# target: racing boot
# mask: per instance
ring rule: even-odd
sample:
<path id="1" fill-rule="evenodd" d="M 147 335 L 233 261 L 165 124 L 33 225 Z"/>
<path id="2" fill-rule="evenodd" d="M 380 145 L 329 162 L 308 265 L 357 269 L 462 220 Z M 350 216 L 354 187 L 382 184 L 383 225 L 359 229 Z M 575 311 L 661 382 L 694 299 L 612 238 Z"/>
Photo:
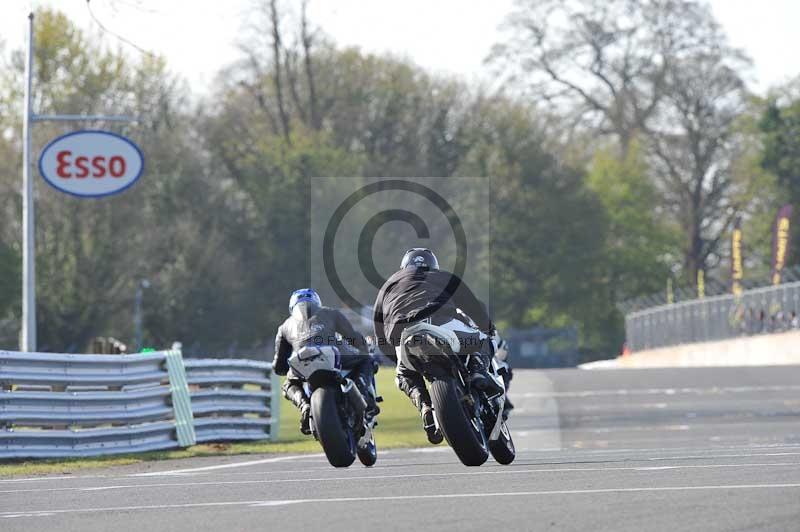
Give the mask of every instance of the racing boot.
<path id="1" fill-rule="evenodd" d="M 440 429 L 436 427 L 433 409 L 430 405 L 424 405 L 420 408 L 420 412 L 423 423 L 423 427 L 426 433 L 428 440 L 431 444 L 438 445 L 443 441 L 443 435 Z"/>
<path id="2" fill-rule="evenodd" d="M 300 425 L 300 432 L 306 435 L 311 435 L 310 422 L 310 404 L 306 396 L 304 391 L 300 385 L 289 384 L 288 379 L 284 385 L 284 396 L 296 406 L 300 411 L 301 416 Z"/>
<path id="3" fill-rule="evenodd" d="M 423 428 L 425 431 L 429 442 L 436 445 L 443 441 L 443 435 L 440 429 L 438 429 L 435 422 L 434 413 L 427 392 L 424 394 L 416 388 L 409 396 L 414 404 L 419 409 L 423 424 Z"/>
<path id="4" fill-rule="evenodd" d="M 300 408 L 301 417 L 300 424 L 300 431 L 305 435 L 311 435 L 310 422 L 310 404 L 306 401 Z"/>

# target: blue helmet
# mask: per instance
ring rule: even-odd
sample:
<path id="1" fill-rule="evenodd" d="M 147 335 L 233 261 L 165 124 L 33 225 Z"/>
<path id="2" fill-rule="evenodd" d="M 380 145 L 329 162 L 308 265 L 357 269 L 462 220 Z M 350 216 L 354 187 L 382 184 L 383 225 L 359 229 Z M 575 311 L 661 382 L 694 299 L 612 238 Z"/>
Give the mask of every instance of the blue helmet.
<path id="1" fill-rule="evenodd" d="M 314 289 L 308 288 L 300 289 L 293 292 L 290 298 L 289 305 L 290 313 L 296 304 L 302 302 L 306 302 L 310 303 L 314 306 L 319 307 L 322 305 L 320 296 L 318 294 Z"/>

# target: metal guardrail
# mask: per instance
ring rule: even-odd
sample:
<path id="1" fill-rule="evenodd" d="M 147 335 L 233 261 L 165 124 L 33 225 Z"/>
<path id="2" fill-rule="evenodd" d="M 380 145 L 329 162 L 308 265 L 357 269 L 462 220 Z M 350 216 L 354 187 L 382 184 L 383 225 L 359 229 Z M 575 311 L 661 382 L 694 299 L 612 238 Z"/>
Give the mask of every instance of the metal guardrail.
<path id="1" fill-rule="evenodd" d="M 800 327 L 800 281 L 780 285 L 747 290 L 738 297 L 731 295 L 715 296 L 667 305 L 662 305 L 628 314 L 625 318 L 626 340 L 627 347 L 633 352 L 649 349 L 689 343 L 729 339 L 743 336 L 796 329 Z"/>
<path id="2" fill-rule="evenodd" d="M 184 363 L 194 417 L 194 426 L 198 442 L 277 439 L 278 434 L 280 386 L 278 377 L 271 372 L 271 363 L 241 359 L 186 359 Z"/>
<path id="3" fill-rule="evenodd" d="M 668 304 L 667 290 L 643 295 L 616 303 L 617 307 L 625 315 L 638 311 L 651 309 L 658 306 L 664 306 Z M 730 295 L 731 288 L 728 281 L 722 281 L 714 277 L 706 276 L 704 290 L 706 297 L 713 297 Z M 671 295 L 673 303 L 693 301 L 697 299 L 697 286 L 682 286 L 675 281 Z M 800 281 L 800 265 L 783 268 L 781 275 L 782 282 L 789 284 Z M 744 291 L 765 287 L 763 283 L 759 284 L 759 280 L 754 278 L 741 280 Z"/>
<path id="4" fill-rule="evenodd" d="M 67 387 L 78 386 L 98 386 L 119 387 L 129 385 L 157 382 L 167 379 L 167 371 L 164 366 L 166 352 L 151 353 L 136 355 L 89 355 L 34 353 L 0 352 L 0 384 Z"/>
<path id="5" fill-rule="evenodd" d="M 7 352 L 0 350 L 0 459 L 46 457 L 79 457 L 180 448 L 199 442 L 276 439 L 278 435 L 279 384 L 268 363 L 241 359 L 211 360 L 182 359 L 179 352 L 171 351 L 130 355 L 85 355 Z"/>

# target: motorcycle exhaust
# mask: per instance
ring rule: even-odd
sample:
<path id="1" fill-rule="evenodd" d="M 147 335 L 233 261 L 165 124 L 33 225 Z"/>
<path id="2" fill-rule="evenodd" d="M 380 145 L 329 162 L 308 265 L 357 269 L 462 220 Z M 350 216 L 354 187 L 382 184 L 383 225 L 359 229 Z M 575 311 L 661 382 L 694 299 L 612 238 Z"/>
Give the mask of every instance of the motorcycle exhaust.
<path id="1" fill-rule="evenodd" d="M 348 398 L 356 412 L 357 417 L 363 418 L 365 414 L 367 406 L 366 402 L 358 388 L 351 379 L 345 379 L 345 383 L 341 385 L 341 390 Z"/>

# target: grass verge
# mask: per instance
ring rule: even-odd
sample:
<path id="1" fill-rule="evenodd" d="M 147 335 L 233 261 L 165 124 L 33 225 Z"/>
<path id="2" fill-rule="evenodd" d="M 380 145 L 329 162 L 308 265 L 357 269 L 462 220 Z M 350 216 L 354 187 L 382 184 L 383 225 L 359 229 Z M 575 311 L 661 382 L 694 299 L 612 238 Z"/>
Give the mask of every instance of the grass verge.
<path id="1" fill-rule="evenodd" d="M 79 470 L 134 464 L 150 461 L 208 456 L 271 453 L 300 453 L 321 452 L 321 446 L 311 437 L 299 433 L 299 412 L 287 401 L 282 399 L 280 405 L 281 418 L 278 442 L 254 442 L 206 444 L 194 446 L 184 450 L 162 451 L 94 458 L 21 460 L 0 463 L 0 477 L 52 474 L 69 474 Z M 405 395 L 397 389 L 393 381 L 394 373 L 392 368 L 383 367 L 377 375 L 378 391 L 384 397 L 375 436 L 379 449 L 417 447 L 428 445 L 416 410 Z"/>

